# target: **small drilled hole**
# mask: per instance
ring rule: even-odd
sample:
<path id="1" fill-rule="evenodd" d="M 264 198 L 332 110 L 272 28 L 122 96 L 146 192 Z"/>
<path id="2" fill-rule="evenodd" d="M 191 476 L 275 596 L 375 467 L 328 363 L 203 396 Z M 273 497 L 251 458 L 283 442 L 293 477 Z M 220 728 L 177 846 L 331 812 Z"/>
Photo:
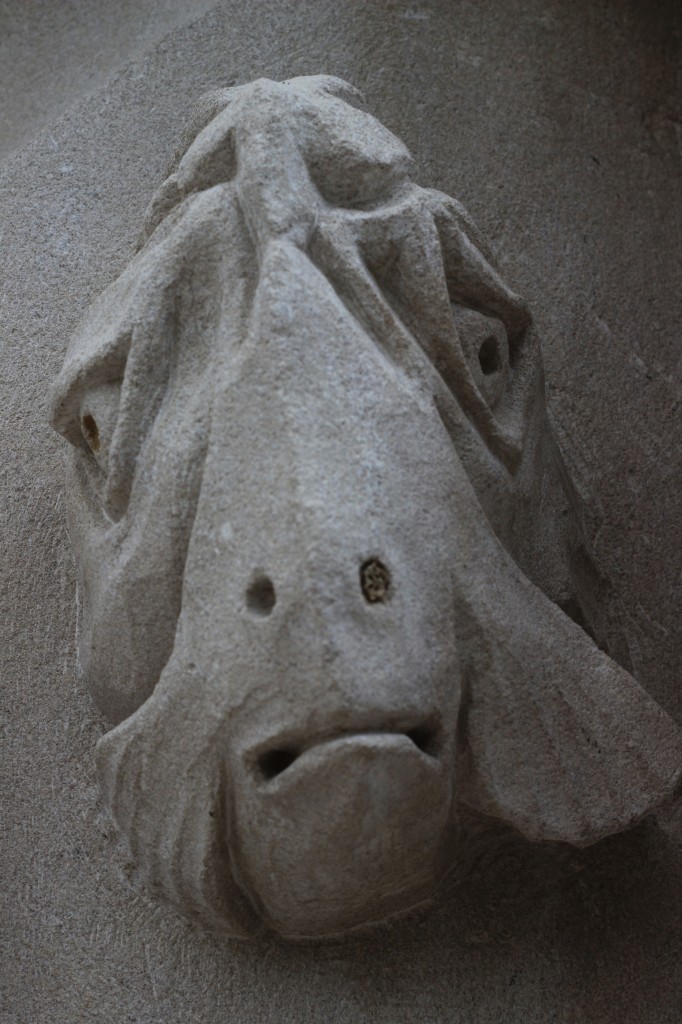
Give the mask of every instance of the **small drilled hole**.
<path id="1" fill-rule="evenodd" d="M 86 441 L 93 452 L 99 451 L 100 447 L 100 440 L 98 427 L 96 421 L 92 415 L 88 413 L 82 417 L 82 430 Z"/>
<path id="2" fill-rule="evenodd" d="M 483 374 L 487 376 L 500 371 L 500 360 L 499 349 L 497 339 L 493 336 L 488 336 L 479 349 L 479 361 Z"/>
<path id="3" fill-rule="evenodd" d="M 380 560 L 372 558 L 366 561 L 360 566 L 360 580 L 362 592 L 366 600 L 370 603 L 385 602 L 390 595 L 391 581 L 389 570 Z"/>
<path id="4" fill-rule="evenodd" d="M 246 605 L 249 611 L 255 615 L 263 617 L 270 615 L 276 603 L 276 596 L 274 586 L 271 579 L 265 575 L 258 575 L 251 582 L 246 592 Z"/>
<path id="5" fill-rule="evenodd" d="M 299 751 L 293 750 L 282 749 L 269 751 L 260 756 L 258 760 L 258 766 L 264 778 L 269 781 L 281 774 L 292 765 L 299 755 Z"/>

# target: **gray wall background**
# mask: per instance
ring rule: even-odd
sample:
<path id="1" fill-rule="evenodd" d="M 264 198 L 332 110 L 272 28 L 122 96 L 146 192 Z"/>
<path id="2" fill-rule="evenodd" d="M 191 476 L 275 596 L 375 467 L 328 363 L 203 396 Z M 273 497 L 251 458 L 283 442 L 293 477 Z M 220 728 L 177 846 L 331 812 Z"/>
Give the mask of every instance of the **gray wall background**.
<path id="1" fill-rule="evenodd" d="M 542 851 L 510 838 L 449 879 L 432 910 L 367 936 L 321 946 L 220 942 L 183 921 L 142 889 L 120 853 L 97 797 L 92 751 L 102 728 L 75 672 L 75 580 L 61 508 L 62 445 L 45 424 L 45 390 L 60 365 L 67 339 L 89 301 L 119 272 L 130 257 L 145 206 L 162 176 L 194 99 L 212 86 L 325 71 L 351 80 L 365 93 L 370 109 L 408 144 L 416 159 L 418 180 L 461 198 L 494 246 L 511 283 L 530 299 L 544 338 L 549 405 L 565 454 L 590 510 L 588 525 L 603 572 L 622 597 L 638 679 L 682 721 L 680 598 L 682 215 L 680 201 L 682 8 L 673 0 L 411 0 L 249 0 L 147 0 L 108 5 L 102 0 L 0 0 L 0 87 L 6 121 L 0 135 L 0 408 L 3 539 L 1 555 L 2 867 L 5 884 L 2 1024 L 341 1022 L 676 1024 L 682 1019 L 682 809 L 671 806 L 627 835 L 614 837 L 587 851 Z"/>

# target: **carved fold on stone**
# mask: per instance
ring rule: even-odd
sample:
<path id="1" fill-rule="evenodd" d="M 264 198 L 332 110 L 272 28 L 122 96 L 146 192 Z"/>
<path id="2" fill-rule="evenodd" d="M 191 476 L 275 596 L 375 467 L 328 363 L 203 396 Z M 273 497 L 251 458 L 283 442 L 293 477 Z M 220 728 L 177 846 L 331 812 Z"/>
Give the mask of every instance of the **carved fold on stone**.
<path id="1" fill-rule="evenodd" d="M 429 899 L 467 835 L 458 813 L 463 806 L 511 824 L 530 839 L 588 844 L 635 821 L 671 795 L 680 779 L 680 731 L 628 673 L 594 642 L 607 646 L 592 565 L 571 486 L 547 421 L 539 345 L 526 304 L 505 284 L 464 209 L 453 200 L 409 181 L 410 157 L 402 143 L 362 109 L 355 89 L 322 76 L 215 91 L 203 100 L 167 179 L 150 203 L 141 251 L 94 306 L 72 344 L 53 392 L 53 424 L 75 447 L 69 496 L 83 607 L 78 650 L 87 685 L 114 727 L 99 741 L 98 760 L 104 796 L 144 875 L 183 910 L 235 935 L 249 935 L 262 922 L 286 935 L 318 937 L 377 922 Z"/>
<path id="2" fill-rule="evenodd" d="M 496 540 L 472 518 L 471 529 L 479 534 L 469 549 L 479 552 L 480 560 L 474 568 L 457 574 L 462 609 L 458 630 L 466 655 L 462 673 L 466 681 L 460 726 L 462 773 L 459 779 L 461 799 L 476 810 L 512 824 L 531 840 L 557 840 L 583 846 L 629 826 L 673 793 L 680 779 L 680 739 L 678 727 L 632 677 L 596 646 L 590 637 L 524 577 Z"/>

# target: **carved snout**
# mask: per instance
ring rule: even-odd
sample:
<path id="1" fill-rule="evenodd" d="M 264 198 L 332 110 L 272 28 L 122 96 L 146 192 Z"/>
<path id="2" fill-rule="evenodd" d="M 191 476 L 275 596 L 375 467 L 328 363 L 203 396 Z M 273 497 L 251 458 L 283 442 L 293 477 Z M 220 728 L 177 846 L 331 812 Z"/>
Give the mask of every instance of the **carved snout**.
<path id="1" fill-rule="evenodd" d="M 250 335 L 238 361 L 215 379 L 211 429 L 187 557 L 175 648 L 150 701 L 103 740 L 99 751 L 105 788 L 118 823 L 136 845 L 136 856 L 176 902 L 247 930 L 259 916 L 288 936 L 337 933 L 403 911 L 428 898 L 445 867 L 452 816 L 454 725 L 459 699 L 451 572 L 453 525 L 449 439 L 431 406 L 392 373 L 375 345 L 337 304 L 325 280 L 308 272 L 304 279 L 295 253 L 285 253 L 263 272 Z M 347 408 L 351 375 L 357 407 Z"/>
<path id="2" fill-rule="evenodd" d="M 278 747 L 266 752 L 236 780 L 235 820 L 243 884 L 264 918 L 283 935 L 300 936 L 328 935 L 377 921 L 429 899 L 444 869 L 447 857 L 450 798 L 450 766 L 440 757 L 419 748 L 419 735 L 400 732 L 365 732 L 332 737 L 306 748 L 290 763 Z"/>

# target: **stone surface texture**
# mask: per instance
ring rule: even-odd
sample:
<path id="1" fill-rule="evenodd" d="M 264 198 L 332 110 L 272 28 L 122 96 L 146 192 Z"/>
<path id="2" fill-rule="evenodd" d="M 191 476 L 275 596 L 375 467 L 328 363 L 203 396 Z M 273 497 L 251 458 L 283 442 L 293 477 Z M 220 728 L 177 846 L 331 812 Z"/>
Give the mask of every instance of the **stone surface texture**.
<path id="1" fill-rule="evenodd" d="M 8 140 L 0 187 L 3 241 L 3 729 L 3 867 L 6 878 L 3 1011 L 5 1021 L 400 1021 L 676 1022 L 682 1013 L 680 914 L 682 910 L 682 821 L 675 805 L 585 850 L 533 845 L 504 830 L 449 874 L 433 907 L 376 932 L 314 946 L 259 936 L 250 944 L 216 938 L 149 894 L 119 847 L 98 796 L 93 750 L 105 727 L 75 672 L 75 572 L 65 527 L 62 446 L 46 424 L 47 389 L 62 364 L 67 341 L 93 299 L 122 272 L 133 254 L 142 217 L 198 96 L 212 87 L 326 72 L 354 82 L 380 120 L 404 140 L 414 157 L 417 180 L 461 199 L 496 250 L 504 278 L 530 302 L 544 344 L 548 411 L 584 511 L 583 525 L 604 582 L 623 606 L 628 655 L 635 677 L 674 718 L 682 719 L 679 575 L 680 321 L 679 98 L 679 14 L 674 4 L 443 3 L 275 3 L 123 8 L 117 48 L 92 27 L 92 52 L 107 52 L 106 79 L 84 81 L 63 71 L 74 58 L 69 39 L 36 15 L 35 34 L 60 73 L 32 124 L 42 130 Z M 27 24 L 19 5 L 3 5 L 2 16 Z M 147 39 L 133 29 L 139 17 L 150 27 Z"/>

